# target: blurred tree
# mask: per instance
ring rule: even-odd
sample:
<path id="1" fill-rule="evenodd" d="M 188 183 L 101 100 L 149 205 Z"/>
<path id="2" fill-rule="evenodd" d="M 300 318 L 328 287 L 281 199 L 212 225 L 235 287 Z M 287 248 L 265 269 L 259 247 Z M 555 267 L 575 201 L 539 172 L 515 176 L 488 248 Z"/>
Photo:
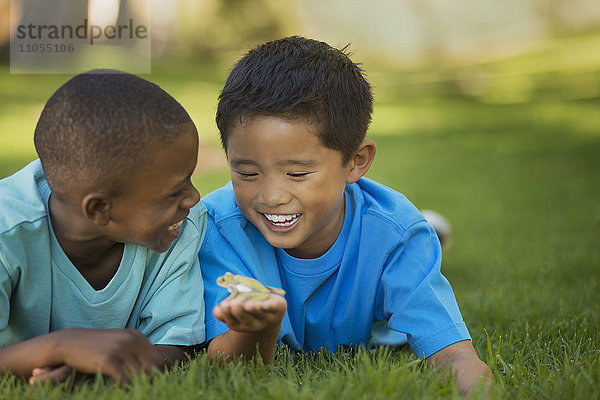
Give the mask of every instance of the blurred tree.
<path id="1" fill-rule="evenodd" d="M 181 0 L 180 7 L 181 16 L 176 30 L 177 42 L 177 50 L 196 55 L 211 58 L 224 51 L 239 51 L 241 44 L 246 47 L 283 36 L 297 29 L 297 21 L 289 0 Z"/>
<path id="2" fill-rule="evenodd" d="M 11 7 L 10 0 L 0 0 L 0 63 L 4 63 L 8 62 L 9 58 L 10 23 L 11 18 L 17 18 L 18 14 L 20 14 L 20 7 Z"/>
<path id="3" fill-rule="evenodd" d="M 597 30 L 600 26 L 600 2 L 596 0 L 580 0 L 576 1 L 568 0 L 535 0 L 539 15 L 545 22 L 547 30 L 551 36 L 558 37 L 570 34 Z"/>
<path id="4" fill-rule="evenodd" d="M 87 2 L 70 2 L 62 0 L 46 0 L 41 2 L 33 0 L 13 0 L 8 2 L 10 5 L 9 15 L 11 20 L 13 20 L 15 28 L 24 21 L 28 21 L 24 24 L 31 23 L 42 25 L 59 25 L 62 23 L 74 21 L 82 21 L 86 14 L 87 10 Z M 45 54 L 32 52 L 27 55 L 28 63 L 35 64 L 39 58 L 43 58 Z M 66 62 L 73 56 L 66 53 L 62 61 Z"/>

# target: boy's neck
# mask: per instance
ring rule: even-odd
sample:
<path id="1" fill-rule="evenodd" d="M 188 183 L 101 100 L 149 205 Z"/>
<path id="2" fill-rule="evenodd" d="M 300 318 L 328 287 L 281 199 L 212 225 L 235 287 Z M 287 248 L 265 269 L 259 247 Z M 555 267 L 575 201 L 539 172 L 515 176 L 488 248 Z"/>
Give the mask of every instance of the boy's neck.
<path id="1" fill-rule="evenodd" d="M 55 196 L 51 195 L 49 201 L 49 212 L 53 230 L 59 244 L 69 259 L 91 286 L 97 290 L 104 288 L 110 281 L 118 269 L 123 254 L 124 244 L 111 241 L 97 233 L 93 226 L 78 213 L 74 211 L 71 205 Z"/>

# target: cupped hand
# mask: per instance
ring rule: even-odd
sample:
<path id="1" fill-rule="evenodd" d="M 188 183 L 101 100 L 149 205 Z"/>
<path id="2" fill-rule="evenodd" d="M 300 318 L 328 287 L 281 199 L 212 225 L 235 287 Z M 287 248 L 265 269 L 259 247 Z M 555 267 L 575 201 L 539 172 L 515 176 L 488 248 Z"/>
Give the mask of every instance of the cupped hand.
<path id="1" fill-rule="evenodd" d="M 271 329 L 279 329 L 283 317 L 287 308 L 287 303 L 284 297 L 275 294 L 271 294 L 268 299 L 261 301 L 243 301 L 236 299 L 229 299 L 225 300 L 215 307 L 212 314 L 219 320 L 223 322 L 232 330 L 240 332 L 260 332 Z"/>

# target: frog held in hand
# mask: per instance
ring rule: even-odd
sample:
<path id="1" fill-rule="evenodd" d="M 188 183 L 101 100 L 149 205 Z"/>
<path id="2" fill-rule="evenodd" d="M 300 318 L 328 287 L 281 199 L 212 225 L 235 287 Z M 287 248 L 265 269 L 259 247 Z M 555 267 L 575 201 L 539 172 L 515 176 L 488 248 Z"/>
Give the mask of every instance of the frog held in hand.
<path id="1" fill-rule="evenodd" d="M 218 278 L 216 282 L 219 286 L 227 288 L 231 295 L 226 299 L 238 299 L 242 301 L 252 300 L 257 301 L 262 301 L 267 299 L 271 293 L 277 294 L 283 296 L 285 295 L 285 290 L 263 285 L 255 279 L 239 275 L 234 275 L 229 272 L 227 272 Z"/>

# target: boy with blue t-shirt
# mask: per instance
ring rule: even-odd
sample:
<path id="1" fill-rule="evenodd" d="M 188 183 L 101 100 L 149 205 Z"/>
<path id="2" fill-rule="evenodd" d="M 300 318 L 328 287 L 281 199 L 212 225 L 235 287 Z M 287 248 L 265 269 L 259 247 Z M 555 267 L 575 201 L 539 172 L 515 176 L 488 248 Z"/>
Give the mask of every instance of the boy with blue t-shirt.
<path id="1" fill-rule="evenodd" d="M 198 135 L 191 118 L 179 103 L 157 86 L 136 76 L 117 71 L 97 70 L 74 77 L 57 90 L 47 102 L 36 127 L 34 141 L 40 158 L 0 183 L 0 373 L 7 371 L 34 381 L 63 381 L 75 371 L 84 374 L 102 373 L 121 382 L 129 382 L 128 374 L 160 369 L 186 359 L 194 346 L 205 341 L 203 294 L 203 285 L 197 254 L 205 234 L 206 220 L 205 209 L 190 179 L 197 163 Z M 277 337 L 267 338 L 251 331 L 238 333 L 251 356 L 255 354 L 257 337 L 261 339 L 261 351 L 271 354 Z M 278 328 L 285 309 L 285 301 L 281 299 L 263 320 Z M 234 310 L 241 320 L 255 320 L 257 315 L 239 307 Z M 228 349 L 222 346 L 211 350 L 229 356 Z"/>
<path id="2" fill-rule="evenodd" d="M 435 232 L 418 211 L 402 194 L 364 177 L 375 156 L 375 143 L 364 139 L 372 114 L 372 92 L 360 69 L 345 53 L 324 43 L 299 37 L 289 37 L 264 44 L 248 52 L 233 68 L 220 95 L 216 119 L 231 170 L 231 183 L 203 198 L 208 214 L 207 233 L 199 257 L 205 283 L 206 325 L 208 340 L 227 330 L 226 326 L 212 317 L 210 311 L 228 294 L 213 283 L 225 270 L 255 278 L 265 284 L 285 289 L 288 306 L 279 337 L 281 343 L 297 350 L 328 349 L 334 353 L 340 346 L 358 346 L 376 342 L 390 345 L 408 343 L 417 356 L 438 367 L 452 365 L 461 391 L 467 393 L 480 378 L 488 376 L 489 370 L 475 352 L 449 283 L 440 273 L 441 249 Z"/>

